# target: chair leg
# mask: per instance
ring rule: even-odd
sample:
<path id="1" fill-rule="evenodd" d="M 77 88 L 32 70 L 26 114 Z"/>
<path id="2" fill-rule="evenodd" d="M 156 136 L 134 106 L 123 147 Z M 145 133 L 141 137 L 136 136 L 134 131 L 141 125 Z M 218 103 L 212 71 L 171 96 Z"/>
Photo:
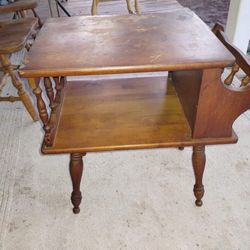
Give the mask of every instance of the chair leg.
<path id="1" fill-rule="evenodd" d="M 92 0 L 91 13 L 91 15 L 97 15 L 97 8 L 99 1 L 97 0 Z"/>
<path id="2" fill-rule="evenodd" d="M 193 149 L 192 160 L 195 178 L 195 183 L 193 191 L 196 198 L 196 203 L 195 201 L 196 206 L 202 206 L 203 202 L 202 203 L 202 198 L 204 194 L 204 187 L 202 182 L 206 159 L 205 152 L 205 146 L 203 145 L 199 146 L 194 146 Z"/>
<path id="3" fill-rule="evenodd" d="M 80 211 L 79 205 L 80 205 L 82 198 L 81 192 L 80 189 L 80 185 L 82 176 L 83 168 L 83 163 L 82 156 L 84 156 L 87 154 L 83 153 L 72 153 L 70 156 L 70 173 L 73 187 L 73 191 L 71 195 L 71 201 L 74 207 L 73 208 L 73 213 L 78 214 Z"/>
<path id="4" fill-rule="evenodd" d="M 127 6 L 127 7 L 129 14 L 134 14 L 132 10 L 130 0 L 126 0 Z"/>
<path id="5" fill-rule="evenodd" d="M 135 8 L 137 15 L 141 15 L 141 12 L 139 4 L 139 0 L 135 0 Z"/>
<path id="6" fill-rule="evenodd" d="M 17 90 L 18 94 L 26 109 L 30 115 L 32 117 L 33 121 L 37 121 L 38 119 L 35 109 L 28 95 L 23 88 L 22 82 L 18 79 L 13 70 L 10 63 L 8 58 L 7 55 L 0 55 L 2 65 L 6 72 L 10 75 L 13 85 Z"/>

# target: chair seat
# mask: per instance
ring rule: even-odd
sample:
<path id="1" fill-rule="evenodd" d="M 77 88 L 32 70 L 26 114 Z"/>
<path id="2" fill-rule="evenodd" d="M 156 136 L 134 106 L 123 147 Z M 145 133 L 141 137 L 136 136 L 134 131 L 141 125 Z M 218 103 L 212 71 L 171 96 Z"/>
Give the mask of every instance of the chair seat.
<path id="1" fill-rule="evenodd" d="M 25 45 L 27 41 L 27 40 L 35 28 L 38 23 L 38 19 L 33 17 L 27 17 L 29 18 L 25 18 L 16 20 L 6 21 L 0 22 L 0 53 L 3 54 L 7 54 L 16 52 L 22 49 Z"/>
<path id="2" fill-rule="evenodd" d="M 18 11 L 32 9 L 36 8 L 38 4 L 37 1 L 38 0 L 24 0 L 20 1 L 17 1 L 4 6 L 0 6 L 0 14 L 8 13 Z"/>

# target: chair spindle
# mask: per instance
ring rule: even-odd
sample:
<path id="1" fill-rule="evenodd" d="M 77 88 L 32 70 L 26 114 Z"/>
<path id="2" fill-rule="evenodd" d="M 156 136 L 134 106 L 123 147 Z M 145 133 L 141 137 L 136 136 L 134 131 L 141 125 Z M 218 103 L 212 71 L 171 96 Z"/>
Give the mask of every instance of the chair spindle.
<path id="1" fill-rule="evenodd" d="M 233 79 L 235 75 L 239 70 L 240 69 L 238 65 L 238 64 L 235 63 L 233 67 L 232 68 L 231 72 L 225 80 L 224 83 L 227 85 L 231 85 L 233 81 Z"/>
<path id="2" fill-rule="evenodd" d="M 242 80 L 241 83 L 241 87 L 246 86 L 248 85 L 250 81 L 250 77 L 246 75 Z"/>

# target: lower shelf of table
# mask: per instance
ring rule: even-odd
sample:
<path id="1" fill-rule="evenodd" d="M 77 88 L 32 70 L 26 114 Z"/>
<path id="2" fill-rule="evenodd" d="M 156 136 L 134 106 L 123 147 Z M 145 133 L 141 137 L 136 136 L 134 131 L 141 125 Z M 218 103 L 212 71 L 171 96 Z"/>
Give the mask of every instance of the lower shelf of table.
<path id="1" fill-rule="evenodd" d="M 145 78 L 103 80 L 75 82 L 67 82 L 65 89 L 65 94 L 61 108 L 60 117 L 56 131 L 53 145 L 50 147 L 42 146 L 42 153 L 63 153 L 86 152 L 137 149 L 186 146 L 200 144 L 219 144 L 234 143 L 238 140 L 235 134 L 229 138 L 214 138 L 192 139 L 192 133 L 175 90 L 172 84 L 167 82 L 166 77 L 149 77 Z"/>

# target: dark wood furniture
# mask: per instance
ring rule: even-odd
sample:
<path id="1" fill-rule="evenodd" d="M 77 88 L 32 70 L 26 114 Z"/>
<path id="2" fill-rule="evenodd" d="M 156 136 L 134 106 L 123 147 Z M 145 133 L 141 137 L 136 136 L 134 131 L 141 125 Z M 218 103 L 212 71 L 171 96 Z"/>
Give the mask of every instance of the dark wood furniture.
<path id="1" fill-rule="evenodd" d="M 11 63 L 10 56 L 15 53 L 25 48 L 29 50 L 31 45 L 29 42 L 30 38 L 34 39 L 36 35 L 38 26 L 40 28 L 42 24 L 35 10 L 37 4 L 37 0 L 20 0 L 5 6 L 0 6 L 0 14 L 13 13 L 20 13 L 20 18 L 12 20 L 6 20 L 0 21 L 0 69 L 1 73 L 0 82 L 0 93 L 7 82 L 5 77 L 10 76 L 13 85 L 17 90 L 18 96 L 0 96 L 0 101 L 8 101 L 12 102 L 21 100 L 32 118 L 35 122 L 37 119 L 37 115 L 32 103 L 26 91 L 24 90 L 23 85 L 15 71 L 21 66 L 19 65 L 12 65 Z M 29 10 L 32 10 L 34 17 L 27 17 L 25 13 Z"/>
<path id="2" fill-rule="evenodd" d="M 195 177 L 194 193 L 197 206 L 201 206 L 204 193 L 202 178 L 205 166 L 205 145 L 216 144 L 236 143 L 237 137 L 232 129 L 232 124 L 239 115 L 250 107 L 249 97 L 250 92 L 248 88 L 238 91 L 221 83 L 221 69 L 234 64 L 234 58 L 231 54 L 202 21 L 194 13 L 187 9 L 182 10 L 163 14 L 154 14 L 139 16 L 114 16 L 78 17 L 55 19 L 49 19 L 44 25 L 37 40 L 28 55 L 26 67 L 20 71 L 20 75 L 29 79 L 30 85 L 37 98 L 37 104 L 45 133 L 42 149 L 43 154 L 70 153 L 70 171 L 73 184 L 72 200 L 74 213 L 78 213 L 81 200 L 80 184 L 83 168 L 82 156 L 89 152 L 168 147 L 180 147 L 193 146 L 192 160 Z M 148 72 L 154 71 L 169 71 L 168 79 L 161 77 L 137 78 L 129 79 L 84 81 L 74 82 L 67 81 L 66 76 Z M 47 107 L 41 95 L 42 91 L 40 85 L 44 82 L 51 108 Z"/>

